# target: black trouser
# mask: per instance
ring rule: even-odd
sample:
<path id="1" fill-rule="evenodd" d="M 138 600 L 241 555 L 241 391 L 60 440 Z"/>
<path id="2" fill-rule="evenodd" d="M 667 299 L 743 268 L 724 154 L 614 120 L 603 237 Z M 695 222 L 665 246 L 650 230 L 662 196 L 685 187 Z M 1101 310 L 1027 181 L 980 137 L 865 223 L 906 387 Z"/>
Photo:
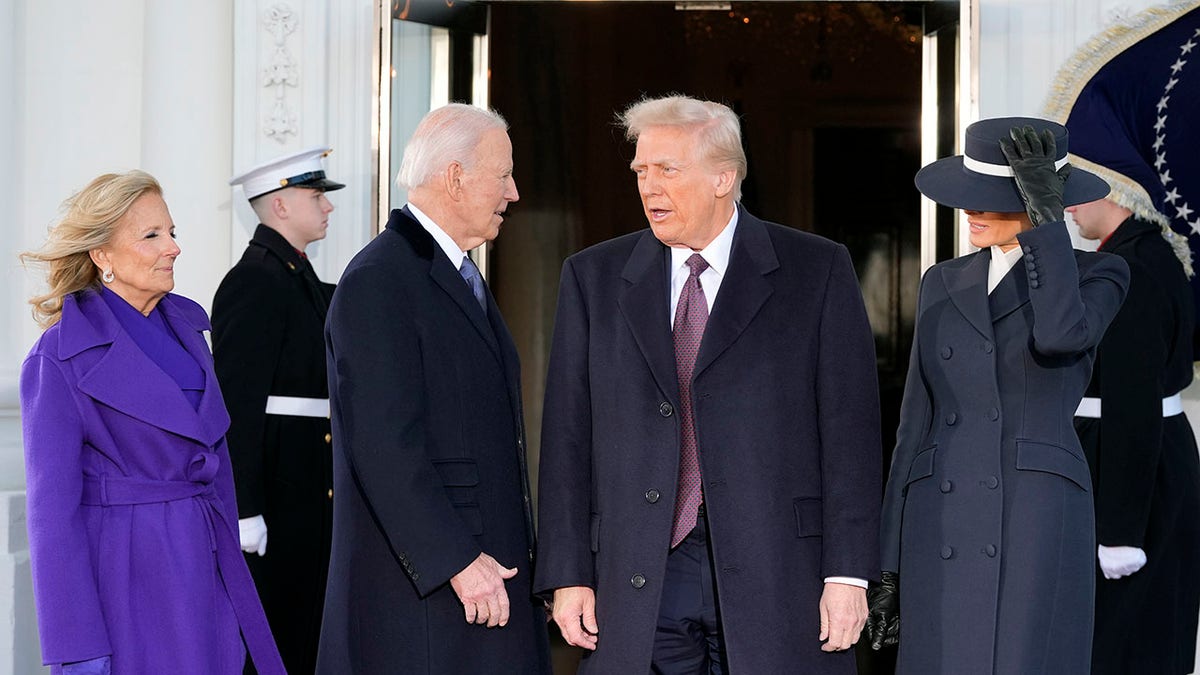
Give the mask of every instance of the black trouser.
<path id="1" fill-rule="evenodd" d="M 696 526 L 680 544 L 669 553 L 652 656 L 652 673 L 659 675 L 725 675 L 724 643 L 722 639 L 711 552 L 708 539 L 705 509 L 701 504 Z"/>

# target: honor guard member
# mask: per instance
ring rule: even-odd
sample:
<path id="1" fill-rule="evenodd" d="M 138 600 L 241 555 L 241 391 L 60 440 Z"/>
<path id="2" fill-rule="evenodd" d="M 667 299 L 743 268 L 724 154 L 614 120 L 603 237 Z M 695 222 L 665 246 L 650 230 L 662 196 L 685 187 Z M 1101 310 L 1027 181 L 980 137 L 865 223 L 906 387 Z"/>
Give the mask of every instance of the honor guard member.
<path id="1" fill-rule="evenodd" d="M 334 287 L 317 278 L 304 249 L 325 236 L 332 205 L 325 193 L 345 186 L 326 178 L 321 159 L 331 151 L 323 146 L 272 160 L 232 178 L 231 185 L 240 185 L 260 221 L 242 258 L 227 274 L 217 290 L 212 309 L 212 334 L 216 373 L 231 417 L 228 438 L 237 491 L 241 543 L 284 662 L 291 673 L 314 672 L 331 542 L 332 510 L 331 432 L 323 332 L 327 309 Z"/>

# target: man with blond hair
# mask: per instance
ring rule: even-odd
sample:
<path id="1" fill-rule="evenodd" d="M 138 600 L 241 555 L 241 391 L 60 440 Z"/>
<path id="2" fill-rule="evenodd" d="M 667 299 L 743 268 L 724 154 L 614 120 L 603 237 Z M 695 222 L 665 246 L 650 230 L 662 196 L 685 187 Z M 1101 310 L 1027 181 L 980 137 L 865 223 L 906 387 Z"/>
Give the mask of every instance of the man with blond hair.
<path id="1" fill-rule="evenodd" d="M 518 200 L 507 123 L 495 112 L 453 103 L 430 112 L 417 127 L 404 152 L 398 182 L 408 190 L 408 205 L 391 212 L 387 227 L 350 262 L 332 299 L 326 333 L 334 444 L 334 540 L 317 669 L 319 673 L 466 675 L 535 675 L 550 672 L 544 609 L 531 595 L 532 523 L 525 460 L 518 356 L 498 307 L 467 252 L 498 236 L 508 204 Z"/>
<path id="2" fill-rule="evenodd" d="M 535 590 L 554 599 L 554 619 L 568 643 L 586 649 L 580 673 L 854 673 L 852 649 L 866 618 L 865 579 L 877 577 L 881 448 L 873 339 L 849 255 L 843 245 L 756 218 L 738 203 L 746 166 L 737 116 L 725 105 L 678 96 L 636 102 L 620 118 L 636 148 L 631 164 L 650 228 L 594 246 L 564 262 L 546 392 L 540 469 L 539 548 Z"/>

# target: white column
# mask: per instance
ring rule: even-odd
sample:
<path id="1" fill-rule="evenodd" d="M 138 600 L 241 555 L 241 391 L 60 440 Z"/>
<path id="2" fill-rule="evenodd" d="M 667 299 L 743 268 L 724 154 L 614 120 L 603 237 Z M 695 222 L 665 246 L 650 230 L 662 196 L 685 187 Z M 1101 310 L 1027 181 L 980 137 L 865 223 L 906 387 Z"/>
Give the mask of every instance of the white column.
<path id="1" fill-rule="evenodd" d="M 153 0 L 144 4 L 144 39 L 140 103 L 141 167 L 160 179 L 175 224 L 182 253 L 176 268 L 176 292 L 210 308 L 218 282 L 230 265 L 229 242 L 230 197 L 227 181 L 232 161 L 232 6 L 223 2 L 164 2 Z"/>

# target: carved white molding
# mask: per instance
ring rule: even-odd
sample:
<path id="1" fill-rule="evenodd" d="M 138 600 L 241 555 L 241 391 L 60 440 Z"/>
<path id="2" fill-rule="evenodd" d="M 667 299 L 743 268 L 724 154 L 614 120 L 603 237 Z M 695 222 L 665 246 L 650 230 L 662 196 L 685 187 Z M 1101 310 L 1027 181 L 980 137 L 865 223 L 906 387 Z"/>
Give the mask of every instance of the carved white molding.
<path id="1" fill-rule="evenodd" d="M 264 87 L 272 90 L 275 102 L 263 122 L 263 134 L 282 144 L 287 142 L 287 136 L 298 136 L 298 117 L 294 106 L 287 100 L 287 88 L 299 86 L 299 68 L 288 47 L 288 39 L 295 31 L 300 18 L 288 4 L 278 3 L 265 10 L 263 17 L 263 26 L 265 31 L 270 34 L 274 47 L 268 60 L 262 71 L 262 82 Z"/>

